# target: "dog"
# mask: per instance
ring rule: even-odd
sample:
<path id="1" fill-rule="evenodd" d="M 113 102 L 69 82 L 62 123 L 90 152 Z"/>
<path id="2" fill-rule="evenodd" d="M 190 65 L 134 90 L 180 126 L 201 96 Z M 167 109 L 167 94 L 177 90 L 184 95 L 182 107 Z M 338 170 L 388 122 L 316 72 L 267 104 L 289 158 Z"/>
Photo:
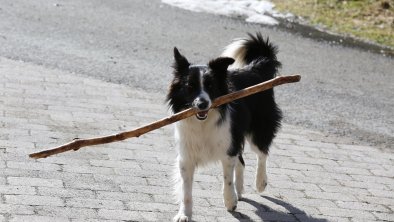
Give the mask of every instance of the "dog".
<path id="1" fill-rule="evenodd" d="M 221 56 L 212 60 L 206 65 L 192 65 L 179 51 L 175 46 L 174 51 L 173 78 L 166 98 L 170 109 L 174 113 L 190 108 L 194 108 L 199 112 L 195 115 L 175 123 L 175 143 L 178 154 L 176 164 L 176 191 L 180 205 L 178 214 L 172 220 L 178 222 L 191 221 L 192 211 L 192 186 L 194 172 L 196 168 L 212 162 L 221 162 L 223 169 L 223 190 L 224 204 L 228 211 L 234 211 L 237 206 L 237 202 L 241 199 L 243 190 L 243 176 L 245 164 L 242 155 L 246 139 L 257 157 L 257 166 L 255 182 L 257 192 L 263 192 L 267 185 L 266 161 L 270 146 L 279 128 L 282 117 L 282 113 L 274 99 L 274 91 L 271 89 L 210 109 L 213 100 L 218 97 L 271 79 L 275 77 L 281 64 L 277 59 L 277 47 L 272 44 L 268 38 L 264 39 L 260 32 L 255 35 L 248 34 L 248 38 L 238 39 L 227 46 Z"/>

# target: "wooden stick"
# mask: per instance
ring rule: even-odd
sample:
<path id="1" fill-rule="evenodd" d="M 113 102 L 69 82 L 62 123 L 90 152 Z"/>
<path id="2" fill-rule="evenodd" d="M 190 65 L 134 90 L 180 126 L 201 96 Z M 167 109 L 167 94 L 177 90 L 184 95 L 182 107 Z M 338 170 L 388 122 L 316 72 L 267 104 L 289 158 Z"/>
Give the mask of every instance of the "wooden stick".
<path id="1" fill-rule="evenodd" d="M 198 113 L 198 111 L 190 107 L 189 109 L 182 111 L 171 116 L 133 130 L 112 135 L 108 136 L 92 138 L 88 139 L 75 139 L 68 143 L 61 146 L 35 153 L 30 154 L 29 157 L 36 159 L 42 158 L 72 150 L 76 151 L 82 147 L 103 144 L 115 142 L 124 140 L 130 138 L 134 137 L 138 137 L 146 133 L 194 115 Z M 219 97 L 213 101 L 211 108 L 214 108 L 229 102 L 254 94 L 274 87 L 280 85 L 287 83 L 292 83 L 300 81 L 301 77 L 300 75 L 294 75 L 292 76 L 281 76 L 270 80 L 235 92 Z"/>

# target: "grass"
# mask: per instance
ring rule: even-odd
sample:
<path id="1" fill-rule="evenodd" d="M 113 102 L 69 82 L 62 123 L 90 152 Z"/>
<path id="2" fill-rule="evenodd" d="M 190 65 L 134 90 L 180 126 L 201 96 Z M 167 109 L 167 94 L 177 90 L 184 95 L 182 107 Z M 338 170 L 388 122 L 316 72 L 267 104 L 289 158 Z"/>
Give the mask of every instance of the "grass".
<path id="1" fill-rule="evenodd" d="M 336 33 L 348 35 L 371 41 L 376 43 L 394 48 L 394 0 L 270 0 L 276 5 L 276 9 L 281 12 L 290 12 L 305 19 L 310 25 L 317 25 Z"/>

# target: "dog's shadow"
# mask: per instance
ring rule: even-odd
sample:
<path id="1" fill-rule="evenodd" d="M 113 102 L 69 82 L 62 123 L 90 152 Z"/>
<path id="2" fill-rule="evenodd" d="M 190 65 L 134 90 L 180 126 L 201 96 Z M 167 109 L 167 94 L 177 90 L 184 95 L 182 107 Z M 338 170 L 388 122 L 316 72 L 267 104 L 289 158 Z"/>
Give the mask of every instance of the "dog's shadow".
<path id="1" fill-rule="evenodd" d="M 300 209 L 295 207 L 292 205 L 281 200 L 266 196 L 260 196 L 263 198 L 285 208 L 289 212 L 281 212 L 271 208 L 263 204 L 257 202 L 251 199 L 243 197 L 240 201 L 248 203 L 256 208 L 255 212 L 256 216 L 251 217 L 238 211 L 231 213 L 234 217 L 240 221 L 256 221 L 257 217 L 262 221 L 290 221 L 295 220 L 315 222 L 328 222 L 328 220 L 320 218 L 315 218 L 311 216 L 306 214 L 306 212 Z M 297 219 L 295 215 L 297 215 Z"/>

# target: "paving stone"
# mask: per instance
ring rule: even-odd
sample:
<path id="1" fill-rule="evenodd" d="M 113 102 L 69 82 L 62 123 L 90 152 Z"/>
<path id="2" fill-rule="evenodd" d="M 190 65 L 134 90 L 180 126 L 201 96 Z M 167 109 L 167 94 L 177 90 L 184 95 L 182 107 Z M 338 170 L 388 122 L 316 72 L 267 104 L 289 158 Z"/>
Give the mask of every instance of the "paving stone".
<path id="1" fill-rule="evenodd" d="M 321 191 L 321 189 L 317 186 L 313 184 L 305 183 L 298 183 L 292 182 L 294 183 L 288 182 L 284 182 L 282 183 L 271 183 L 271 186 L 283 189 L 285 188 L 304 191 L 304 190 L 313 191 Z"/>
<path id="2" fill-rule="evenodd" d="M 139 169 L 139 164 L 132 161 L 122 161 L 104 160 L 91 160 L 90 163 L 93 166 L 103 167 L 112 168 L 126 168 Z"/>
<path id="3" fill-rule="evenodd" d="M 367 189 L 369 188 L 373 189 L 390 190 L 390 189 L 387 184 L 375 183 L 375 181 L 365 181 L 367 182 L 354 181 L 350 180 L 350 181 L 343 180 L 345 181 L 339 181 L 343 186 L 350 187 L 363 188 Z"/>
<path id="4" fill-rule="evenodd" d="M 375 204 L 392 205 L 394 204 L 394 200 L 391 198 L 380 197 L 368 195 L 359 194 L 357 197 L 360 202 L 371 203 Z"/>
<path id="5" fill-rule="evenodd" d="M 364 194 L 367 195 L 371 193 L 366 189 L 360 188 L 356 188 L 346 187 L 338 185 L 334 186 L 328 185 L 319 185 L 320 188 L 324 191 L 328 192 L 337 193 L 352 194 L 356 196 L 360 194 Z"/>
<path id="6" fill-rule="evenodd" d="M 314 148 L 318 148 L 318 149 L 323 151 L 324 152 L 333 151 L 331 150 L 337 149 L 337 145 L 333 143 L 327 143 L 318 141 L 302 140 L 294 140 L 295 144 L 301 146 L 301 147 L 305 146 Z"/>
<path id="7" fill-rule="evenodd" d="M 87 219 L 71 219 L 71 222 L 119 222 L 119 220 L 110 220 L 99 218 L 101 219 L 95 219 L 89 218 Z"/>
<path id="8" fill-rule="evenodd" d="M 36 194 L 35 188 L 30 186 L 16 186 L 4 185 L 0 185 L 0 194 L 23 194 L 32 195 Z"/>
<path id="9" fill-rule="evenodd" d="M 142 221 L 140 220 L 144 217 L 141 216 L 141 212 L 134 211 L 120 210 L 114 210 L 104 209 L 100 209 L 98 212 L 98 214 L 100 218 L 116 220 L 138 221 Z"/>
<path id="10" fill-rule="evenodd" d="M 98 218 L 98 215 L 95 209 L 91 209 L 87 207 L 86 208 L 66 207 L 45 206 L 36 206 L 35 209 L 36 214 L 46 216 L 57 218 L 70 218 L 81 219 L 94 218 Z"/>
<path id="11" fill-rule="evenodd" d="M 5 199 L 5 203 L 9 204 L 28 205 L 34 206 L 37 205 L 60 206 L 64 206 L 64 202 L 61 198 L 57 197 L 46 196 L 28 195 L 4 195 Z"/>
<path id="12" fill-rule="evenodd" d="M 336 201 L 335 203 L 340 207 L 344 209 L 351 209 L 367 211 L 386 212 L 390 212 L 390 210 L 382 205 L 376 204 L 366 203 L 356 202 L 352 202 Z"/>
<path id="13" fill-rule="evenodd" d="M 40 216 L 34 215 L 14 215 L 16 216 L 12 216 L 9 221 L 12 222 L 19 222 L 23 221 L 36 222 L 54 222 L 52 221 L 61 222 L 69 222 L 69 220 L 68 218 L 56 217 Z"/>
<path id="14" fill-rule="evenodd" d="M 77 189 L 81 189 L 97 191 L 118 191 L 120 190 L 119 186 L 115 184 L 99 183 L 93 183 L 77 181 L 72 181 L 74 182 L 64 183 L 66 184 L 65 187 L 68 188 Z"/>
<path id="15" fill-rule="evenodd" d="M 110 191 L 96 191 L 96 194 L 98 199 L 111 200 L 130 201 L 131 200 L 143 202 L 152 202 L 152 195 L 148 194 L 136 193 L 114 192 Z M 159 201 L 155 199 L 156 202 L 160 202 Z"/>
<path id="16" fill-rule="evenodd" d="M 277 197 L 288 198 L 301 198 L 305 197 L 305 193 L 301 191 L 293 189 L 285 189 L 269 187 L 266 191 L 273 195 Z"/>
<path id="17" fill-rule="evenodd" d="M 373 174 L 373 175 L 377 176 L 392 177 L 394 176 L 394 169 L 385 170 L 373 169 L 371 170 L 370 170 Z"/>
<path id="18" fill-rule="evenodd" d="M 290 175 L 291 180 L 298 183 L 303 182 L 319 185 L 327 185 L 336 186 L 340 186 L 340 183 L 335 179 L 330 178 L 312 177 L 308 176 Z"/>
<path id="19" fill-rule="evenodd" d="M 53 171 L 58 171 L 60 170 L 60 166 L 56 164 L 47 163 L 33 162 L 25 162 L 7 161 L 7 167 L 10 168 L 25 169 L 34 170 Z"/>
<path id="20" fill-rule="evenodd" d="M 70 198 L 66 200 L 66 206 L 83 208 L 81 207 L 88 208 L 107 209 L 123 209 L 124 207 L 123 203 L 121 201 L 117 200 L 105 200 L 97 199 L 79 198 Z"/>
<path id="21" fill-rule="evenodd" d="M 350 221 L 353 222 L 381 222 L 382 220 L 375 219 L 374 221 L 374 219 L 370 219 L 356 218 L 351 218 Z"/>
<path id="22" fill-rule="evenodd" d="M 322 167 L 321 165 L 307 164 L 291 163 L 287 162 L 283 162 L 279 164 L 279 166 L 280 168 L 293 169 L 305 171 L 310 171 L 308 170 L 317 171 L 325 171 Z"/>
<path id="23" fill-rule="evenodd" d="M 339 172 L 334 173 L 328 172 L 308 171 L 304 171 L 303 173 L 308 177 L 312 177 L 326 179 L 328 178 L 336 180 L 341 183 L 344 181 L 354 181 L 354 179 L 350 176 L 348 174 L 338 173 Z"/>
<path id="24" fill-rule="evenodd" d="M 0 204 L 0 213 L 4 214 L 8 214 L 13 215 L 18 214 L 25 215 L 34 214 L 34 208 L 31 206 L 27 205 L 26 206 L 24 202 L 23 205 L 15 204 Z"/>
<path id="25" fill-rule="evenodd" d="M 69 197 L 89 198 L 94 198 L 96 195 L 94 191 L 90 190 L 82 190 L 66 188 L 61 188 L 41 187 L 37 187 L 37 192 L 39 195 L 46 196 L 57 196 L 62 198 Z"/>
<path id="26" fill-rule="evenodd" d="M 340 217 L 357 218 L 366 219 L 375 220 L 375 217 L 372 213 L 364 211 L 358 210 L 340 209 L 336 209 L 324 207 L 318 207 L 319 211 L 324 215 L 335 217 Z"/>
<path id="27" fill-rule="evenodd" d="M 353 195 L 341 193 L 327 192 L 321 192 L 311 191 L 305 190 L 307 191 L 304 191 L 307 197 L 318 199 L 334 200 L 351 201 L 356 201 L 357 199 Z"/>
<path id="28" fill-rule="evenodd" d="M 56 187 L 60 188 L 63 187 L 63 182 L 62 180 L 54 179 L 46 179 L 38 178 L 20 177 L 7 177 L 7 180 L 10 185 L 18 185 L 35 186 L 52 187 Z"/>
<path id="29" fill-rule="evenodd" d="M 376 183 L 386 184 L 391 185 L 389 184 L 394 184 L 394 178 L 382 177 L 376 176 L 372 176 L 356 175 L 352 174 L 354 175 L 350 175 L 355 179 L 353 180 L 364 182 L 368 182 L 372 181 Z"/>
<path id="30" fill-rule="evenodd" d="M 346 167 L 327 166 L 326 166 L 324 166 L 325 170 L 329 172 L 344 174 L 361 175 L 372 175 L 372 174 L 369 170 L 360 168 Z"/>
<path id="31" fill-rule="evenodd" d="M 335 160 L 322 158 L 315 158 L 309 157 L 305 155 L 304 155 L 300 157 L 294 157 L 294 162 L 298 163 L 307 164 L 312 164 L 324 166 L 338 166 L 338 164 Z"/>
<path id="32" fill-rule="evenodd" d="M 381 197 L 392 198 L 394 201 L 394 193 L 392 192 L 388 192 L 387 190 L 375 189 L 368 189 L 369 192 L 374 196 Z"/>
<path id="33" fill-rule="evenodd" d="M 5 176 L 0 176 L 0 186 L 3 185 L 7 184 L 6 183 L 6 179 Z"/>
<path id="34" fill-rule="evenodd" d="M 104 167 L 85 166 L 66 165 L 64 166 L 63 167 L 63 171 L 68 172 L 77 173 L 96 174 L 114 174 L 114 172 L 112 168 Z"/>
<path id="35" fill-rule="evenodd" d="M 114 184 L 114 186 L 118 184 L 122 184 L 139 185 L 147 185 L 147 179 L 145 178 L 137 178 L 129 176 L 125 176 L 101 175 L 94 175 L 95 181 L 98 183 L 110 184 Z"/>
<path id="36" fill-rule="evenodd" d="M 313 207 L 320 206 L 336 208 L 337 206 L 333 200 L 324 199 L 320 198 L 313 198 L 306 197 L 302 198 L 287 198 L 291 204 L 295 205 L 296 206 L 315 206 Z"/>
<path id="37" fill-rule="evenodd" d="M 373 214 L 379 219 L 377 220 L 388 221 L 394 221 L 394 216 L 393 212 L 389 213 L 385 213 L 373 212 Z"/>

